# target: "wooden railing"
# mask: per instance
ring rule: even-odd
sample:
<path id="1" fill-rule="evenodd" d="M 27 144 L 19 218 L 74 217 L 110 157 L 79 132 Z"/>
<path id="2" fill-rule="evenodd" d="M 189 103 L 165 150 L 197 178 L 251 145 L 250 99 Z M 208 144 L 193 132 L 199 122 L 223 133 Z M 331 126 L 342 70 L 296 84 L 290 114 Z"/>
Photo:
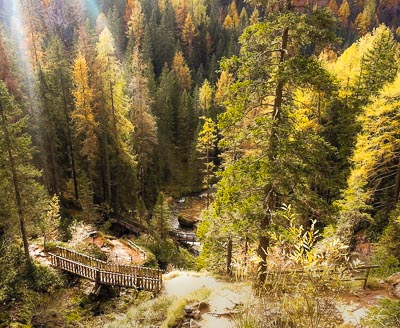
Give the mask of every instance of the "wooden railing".
<path id="1" fill-rule="evenodd" d="M 161 270 L 137 266 L 120 265 L 114 263 L 110 263 L 61 247 L 57 247 L 57 254 L 50 253 L 51 261 L 52 265 L 91 280 L 96 281 L 97 284 L 106 285 L 128 287 L 157 292 L 162 288 L 162 272 Z"/>
<path id="2" fill-rule="evenodd" d="M 332 276 L 336 276 L 339 280 L 344 281 L 363 281 L 363 289 L 366 288 L 369 275 L 371 269 L 380 267 L 377 265 L 361 265 L 354 267 L 344 267 L 337 268 L 339 267 L 320 269 L 306 270 L 300 269 L 276 271 L 272 271 L 271 270 L 272 274 L 287 275 L 302 275 L 306 274 L 317 275 L 324 273 L 324 272 Z"/>
<path id="3" fill-rule="evenodd" d="M 129 221 L 123 220 L 125 219 L 118 218 L 117 221 L 118 224 L 135 233 L 137 233 L 146 232 L 146 228 L 142 225 L 137 222 L 133 221 L 127 222 Z"/>
<path id="4" fill-rule="evenodd" d="M 172 231 L 170 231 L 170 235 L 176 240 L 180 242 L 187 243 L 193 243 L 197 241 L 197 237 L 195 233 L 191 232 L 187 232 L 189 233 L 174 230 Z"/>
<path id="5" fill-rule="evenodd" d="M 341 278 L 342 281 L 357 281 L 355 280 L 363 281 L 363 289 L 365 289 L 367 284 L 367 282 L 369 275 L 371 269 L 380 267 L 378 266 L 380 265 L 361 265 L 363 266 L 358 266 L 353 268 L 349 268 L 342 271 Z"/>
<path id="6" fill-rule="evenodd" d="M 128 239 L 127 241 L 130 247 L 131 247 L 139 253 L 142 254 L 144 260 L 145 258 L 146 260 L 146 252 L 141 248 L 133 242 L 132 241 Z"/>

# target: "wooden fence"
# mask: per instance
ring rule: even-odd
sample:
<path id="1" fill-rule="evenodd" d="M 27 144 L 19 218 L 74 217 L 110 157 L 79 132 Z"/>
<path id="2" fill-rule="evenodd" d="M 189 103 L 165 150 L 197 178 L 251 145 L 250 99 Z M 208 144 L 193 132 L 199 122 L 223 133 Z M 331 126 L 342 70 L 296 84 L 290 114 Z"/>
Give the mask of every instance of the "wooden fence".
<path id="1" fill-rule="evenodd" d="M 274 271 L 268 272 L 268 275 L 272 274 L 272 276 L 279 275 L 312 275 L 317 277 L 324 272 L 332 276 L 335 276 L 342 281 L 363 281 L 362 289 L 366 288 L 369 275 L 371 269 L 380 267 L 378 265 L 362 265 L 355 267 L 336 268 L 324 269 L 320 269 L 308 270 L 310 271 L 300 269 L 298 270 L 290 270 Z M 276 277 L 273 279 L 277 279 Z"/>
<path id="2" fill-rule="evenodd" d="M 161 270 L 138 266 L 133 266 L 110 263 L 64 248 L 58 246 L 56 254 L 50 253 L 51 261 L 52 265 L 56 267 L 83 277 L 94 281 L 98 284 L 134 288 L 155 292 L 161 291 L 162 283 L 162 272 Z"/>

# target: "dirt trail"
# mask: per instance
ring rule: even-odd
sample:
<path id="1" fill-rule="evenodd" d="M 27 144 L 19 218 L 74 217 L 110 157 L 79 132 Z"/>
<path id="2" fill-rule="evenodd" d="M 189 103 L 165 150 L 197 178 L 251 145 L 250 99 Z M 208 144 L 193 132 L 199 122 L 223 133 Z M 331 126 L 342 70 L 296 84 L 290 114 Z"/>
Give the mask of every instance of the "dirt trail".
<path id="1" fill-rule="evenodd" d="M 336 306 L 341 313 L 345 324 L 351 324 L 355 327 L 360 327 L 360 323 L 362 318 L 366 316 L 370 307 L 378 304 L 380 299 L 385 298 L 392 298 L 392 294 L 391 296 L 388 285 L 382 284 L 379 289 L 370 289 L 368 288 L 364 290 L 360 288 L 355 293 L 344 294 L 340 296 L 339 304 Z"/>
<path id="2" fill-rule="evenodd" d="M 201 319 L 197 322 L 201 327 L 214 328 L 229 328 L 234 327 L 232 316 L 236 313 L 239 305 L 244 303 L 251 295 L 251 291 L 250 287 L 239 283 L 231 283 L 218 280 L 204 273 L 188 272 L 172 272 L 164 277 L 164 284 L 165 288 L 164 293 L 170 296 L 183 297 L 200 288 L 205 287 L 213 291 L 206 301 L 209 306 L 207 312 L 203 313 Z"/>
<path id="3" fill-rule="evenodd" d="M 102 251 L 106 253 L 110 262 L 129 265 L 129 264 L 138 265 L 142 264 L 144 260 L 143 254 L 139 253 L 135 250 L 120 240 L 118 239 L 108 239 L 104 237 L 99 237 L 99 236 L 94 239 L 94 242 L 92 238 L 87 238 L 86 241 L 88 243 L 95 243 Z"/>

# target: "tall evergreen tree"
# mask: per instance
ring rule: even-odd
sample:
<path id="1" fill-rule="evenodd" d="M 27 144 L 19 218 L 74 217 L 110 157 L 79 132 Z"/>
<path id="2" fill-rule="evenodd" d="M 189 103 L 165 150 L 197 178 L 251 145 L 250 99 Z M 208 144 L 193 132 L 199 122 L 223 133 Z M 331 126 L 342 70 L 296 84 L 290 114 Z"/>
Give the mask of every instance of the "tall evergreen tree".
<path id="1" fill-rule="evenodd" d="M 132 124 L 134 128 L 132 144 L 138 157 L 138 177 L 140 188 L 140 195 L 143 200 L 147 201 L 150 196 L 148 192 L 151 187 L 151 175 L 154 174 L 150 169 L 155 158 L 155 149 L 157 142 L 157 130 L 155 117 L 151 114 L 151 107 L 152 99 L 149 92 L 148 83 L 146 76 L 146 66 L 137 45 L 132 56 L 132 74 L 128 88 L 130 97 L 130 115 Z"/>
<path id="2" fill-rule="evenodd" d="M 1 152 L 0 159 L 1 166 L 0 177 L 3 193 L 2 201 L 3 205 L 1 213 L 3 227 L 4 222 L 9 222 L 5 229 L 12 230 L 14 226 L 19 226 L 20 236 L 22 240 L 25 257 L 28 264 L 32 263 L 29 252 L 28 237 L 29 236 L 28 227 L 29 221 L 35 220 L 40 214 L 40 208 L 46 196 L 43 189 L 36 181 L 40 174 L 31 164 L 33 150 L 30 137 L 26 133 L 27 119 L 22 114 L 22 112 L 10 95 L 4 82 L 0 80 L 0 148 Z"/>
<path id="3" fill-rule="evenodd" d="M 223 155 L 224 164 L 214 206 L 216 215 L 224 215 L 237 212 L 246 219 L 251 219 L 258 228 L 258 253 L 261 259 L 261 280 L 266 267 L 266 252 L 269 245 L 268 230 L 277 218 L 280 206 L 284 203 L 291 203 L 303 216 L 306 221 L 323 202 L 315 190 L 313 176 L 321 167 L 321 162 L 329 151 L 329 147 L 324 140 L 312 131 L 303 132 L 293 118 L 295 107 L 293 103 L 293 93 L 296 87 L 314 90 L 328 90 L 333 87 L 331 78 L 314 56 L 307 55 L 303 50 L 307 48 L 320 49 L 323 45 L 336 40 L 330 31 L 333 21 L 327 11 L 315 8 L 308 14 L 303 14 L 296 11 L 292 1 L 271 2 L 278 5 L 278 12 L 270 15 L 265 22 L 256 24 L 248 28 L 241 37 L 242 48 L 239 56 L 226 61 L 223 67 L 236 78 L 230 85 L 230 94 L 227 101 L 227 111 L 219 117 L 219 125 L 223 138 L 220 145 L 225 151 Z"/>

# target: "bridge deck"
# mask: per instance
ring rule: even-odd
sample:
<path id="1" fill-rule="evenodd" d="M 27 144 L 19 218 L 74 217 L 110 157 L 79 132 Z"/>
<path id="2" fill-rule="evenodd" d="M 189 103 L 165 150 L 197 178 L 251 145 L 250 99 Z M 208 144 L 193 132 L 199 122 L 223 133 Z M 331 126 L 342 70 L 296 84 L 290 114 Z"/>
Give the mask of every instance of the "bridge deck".
<path id="1" fill-rule="evenodd" d="M 52 265 L 56 267 L 96 282 L 97 284 L 135 288 L 155 292 L 161 291 L 162 283 L 162 272 L 161 270 L 137 266 L 120 265 L 103 261 L 62 247 L 58 247 L 58 254 L 50 253 L 51 261 Z"/>

